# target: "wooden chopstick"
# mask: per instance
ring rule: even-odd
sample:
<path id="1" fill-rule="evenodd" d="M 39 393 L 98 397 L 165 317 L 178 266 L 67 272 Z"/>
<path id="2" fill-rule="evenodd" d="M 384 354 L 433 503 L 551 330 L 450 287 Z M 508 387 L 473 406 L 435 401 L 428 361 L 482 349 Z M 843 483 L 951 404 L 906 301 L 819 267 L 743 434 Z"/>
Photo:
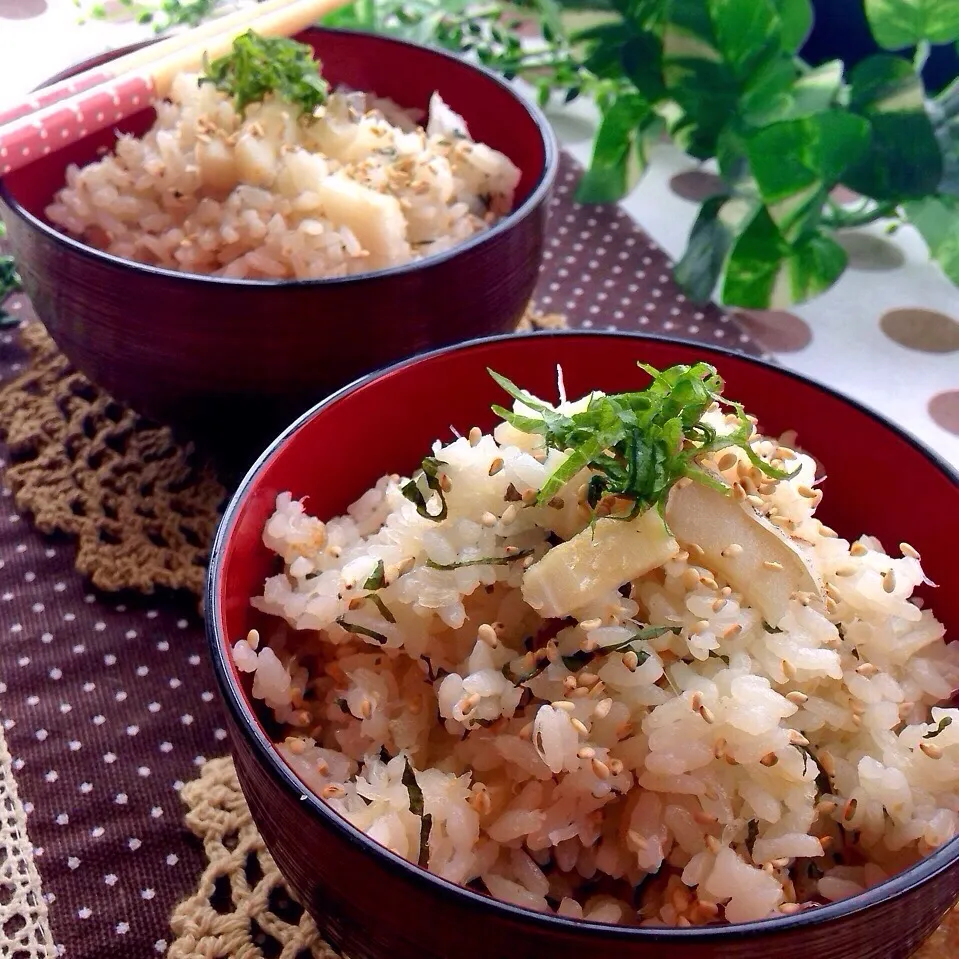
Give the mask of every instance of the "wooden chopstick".
<path id="1" fill-rule="evenodd" d="M 33 113 L 54 103 L 161 59 L 175 52 L 237 27 L 248 26 L 259 17 L 289 5 L 292 0 L 263 0 L 189 30 L 159 41 L 84 72 L 49 85 L 31 93 L 27 98 L 9 107 L 0 110 L 0 127 L 14 120 Z"/>
<path id="2" fill-rule="evenodd" d="M 0 124 L 0 176 L 15 171 L 38 159 L 135 114 L 153 101 L 167 96 L 177 75 L 199 67 L 205 55 L 212 59 L 228 53 L 236 37 L 250 29 L 264 36 L 287 36 L 295 34 L 315 22 L 323 15 L 344 5 L 347 0 L 268 0 L 254 8 L 256 16 L 237 19 L 235 15 L 223 18 L 204 27 L 153 45 L 119 59 L 122 72 L 116 73 L 116 62 L 73 77 L 74 92 L 36 109 L 26 100 L 26 113 L 19 105 L 11 111 L 14 118 Z M 96 75 L 93 80 L 86 79 L 89 72 Z"/>

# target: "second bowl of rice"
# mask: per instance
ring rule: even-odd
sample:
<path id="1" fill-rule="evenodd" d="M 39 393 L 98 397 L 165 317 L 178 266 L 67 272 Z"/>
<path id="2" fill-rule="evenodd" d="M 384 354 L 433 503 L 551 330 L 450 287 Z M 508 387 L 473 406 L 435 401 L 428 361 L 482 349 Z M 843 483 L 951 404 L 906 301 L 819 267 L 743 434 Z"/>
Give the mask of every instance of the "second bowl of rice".
<path id="1" fill-rule="evenodd" d="M 243 403 L 250 418 L 275 429 L 295 412 L 360 374 L 426 349 L 515 328 L 531 295 L 541 258 L 546 202 L 558 163 L 555 139 L 540 111 L 492 73 L 439 51 L 380 36 L 315 28 L 298 37 L 318 59 L 330 94 L 311 114 L 301 114 L 279 95 L 241 106 L 228 92 L 189 73 L 177 77 L 169 99 L 0 181 L 0 207 L 27 291 L 56 342 L 79 369 L 117 398 L 160 420 L 221 430 L 224 413 Z"/>
<path id="2" fill-rule="evenodd" d="M 730 959 L 759 955 L 861 959 L 910 956 L 959 895 L 958 652 L 947 640 L 959 621 L 951 543 L 941 527 L 957 514 L 956 474 L 874 415 L 802 378 L 718 350 L 623 335 L 577 333 L 488 340 L 434 353 L 353 385 L 302 417 L 260 458 L 228 508 L 214 549 L 207 600 L 210 646 L 230 716 L 236 769 L 255 821 L 285 877 L 333 943 L 355 956 L 577 956 L 585 953 Z"/>

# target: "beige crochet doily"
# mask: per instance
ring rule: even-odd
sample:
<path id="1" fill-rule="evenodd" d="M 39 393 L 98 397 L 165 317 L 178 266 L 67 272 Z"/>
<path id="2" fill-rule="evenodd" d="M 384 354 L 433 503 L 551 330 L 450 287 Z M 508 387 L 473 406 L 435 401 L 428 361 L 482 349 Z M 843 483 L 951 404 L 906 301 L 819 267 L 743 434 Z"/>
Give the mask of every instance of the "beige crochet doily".
<path id="1" fill-rule="evenodd" d="M 206 762 L 198 779 L 187 784 L 180 794 L 189 808 L 185 823 L 202 840 L 208 862 L 195 894 L 177 906 L 170 920 L 175 939 L 168 950 L 167 959 L 233 959 L 263 959 L 264 955 L 280 959 L 303 959 L 304 955 L 320 959 L 337 959 L 338 955 L 321 938 L 310 916 L 293 900 L 253 823 L 236 778 L 232 760 L 227 757 Z"/>
<path id="2" fill-rule="evenodd" d="M 30 356 L 27 371 L 0 390 L 0 428 L 12 458 L 5 475 L 19 510 L 30 513 L 41 532 L 66 534 L 77 539 L 76 568 L 99 588 L 108 591 L 131 589 L 149 594 L 159 587 L 202 594 L 208 549 L 226 493 L 208 462 L 201 460 L 192 448 L 178 445 L 169 429 L 150 424 L 110 398 L 73 369 L 38 322 L 21 326 L 21 341 Z"/>
<path id="3" fill-rule="evenodd" d="M 0 390 L 0 435 L 9 448 L 11 460 L 5 476 L 19 510 L 31 514 L 41 532 L 66 534 L 77 539 L 76 569 L 104 591 L 134 590 L 148 594 L 159 588 L 183 590 L 202 596 L 209 547 L 227 494 L 210 463 L 191 446 L 178 445 L 171 430 L 148 422 L 104 393 L 71 366 L 39 322 L 28 322 L 20 328 L 21 341 L 28 354 L 28 370 Z M 529 309 L 517 329 L 521 330 L 565 327 L 565 318 L 557 314 L 541 314 Z"/>
<path id="4" fill-rule="evenodd" d="M 19 798 L 10 755 L 3 732 L 0 727 L 0 955 L 20 959 L 52 959 L 56 952 L 48 923 L 47 908 L 41 893 L 41 880 L 34 861 L 32 847 L 27 834 L 26 812 Z"/>

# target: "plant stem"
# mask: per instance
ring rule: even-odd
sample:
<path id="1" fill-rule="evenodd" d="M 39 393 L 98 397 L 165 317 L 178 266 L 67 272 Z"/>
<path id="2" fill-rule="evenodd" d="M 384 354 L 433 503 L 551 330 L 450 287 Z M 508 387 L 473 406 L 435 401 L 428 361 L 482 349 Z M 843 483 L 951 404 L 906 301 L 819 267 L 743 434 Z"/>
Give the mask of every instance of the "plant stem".
<path id="1" fill-rule="evenodd" d="M 824 223 L 829 227 L 835 229 L 845 229 L 863 226 L 895 215 L 899 205 L 893 201 L 877 205 L 870 210 L 849 212 L 833 205 L 828 214 L 824 216 Z"/>

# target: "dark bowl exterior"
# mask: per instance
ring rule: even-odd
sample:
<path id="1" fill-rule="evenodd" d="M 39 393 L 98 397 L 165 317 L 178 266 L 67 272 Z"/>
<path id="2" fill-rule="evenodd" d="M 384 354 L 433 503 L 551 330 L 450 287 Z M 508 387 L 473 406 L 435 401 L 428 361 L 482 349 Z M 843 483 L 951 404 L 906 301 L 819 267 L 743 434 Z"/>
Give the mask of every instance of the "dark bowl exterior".
<path id="1" fill-rule="evenodd" d="M 558 155 L 554 137 L 542 115 L 491 74 L 441 52 L 367 34 L 311 29 L 300 37 L 313 45 L 330 80 L 374 91 L 411 107 L 424 108 L 433 89 L 439 89 L 467 118 L 475 137 L 507 153 L 524 172 L 514 213 L 491 230 L 449 251 L 411 265 L 362 276 L 306 282 L 233 281 L 152 268 L 101 253 L 63 236 L 43 222 L 43 209 L 62 182 L 67 162 L 89 162 L 115 139 L 112 131 L 90 136 L 73 148 L 42 159 L 0 183 L 0 208 L 28 295 L 59 347 L 92 381 L 141 412 L 165 422 L 220 429 L 240 411 L 274 433 L 298 411 L 359 376 L 407 356 L 466 339 L 514 330 L 533 291 L 541 259 L 549 191 L 555 175 Z M 139 134 L 152 123 L 153 111 L 148 109 L 122 126 Z"/>
<path id="2" fill-rule="evenodd" d="M 771 955 L 787 959 L 907 959 L 959 898 L 959 840 L 954 840 L 911 869 L 860 896 L 788 917 L 739 925 L 689 929 L 629 929 L 580 923 L 526 912 L 446 883 L 375 845 L 306 790 L 274 750 L 230 657 L 229 644 L 259 622 L 248 603 L 272 569 L 260 532 L 280 491 L 310 496 L 310 511 L 322 517 L 339 513 L 386 470 L 409 470 L 436 437 L 449 435 L 450 422 L 463 434 L 473 425 L 493 426 L 490 404 L 502 398 L 485 371 L 490 366 L 539 395 L 554 395 L 556 363 L 561 363 L 571 397 L 593 388 L 626 389 L 637 382 L 636 359 L 662 366 L 705 359 L 715 364 L 727 380 L 727 392 L 760 417 L 761 426 L 773 435 L 795 427 L 802 445 L 816 454 L 829 470 L 822 518 L 848 537 L 869 531 L 891 548 L 904 538 L 920 549 L 927 575 L 942 586 L 935 594 L 935 612 L 952 632 L 959 628 L 959 600 L 952 553 L 956 531 L 943 528 L 959 515 L 959 480 L 951 469 L 879 417 L 810 381 L 751 359 L 700 346 L 620 334 L 544 333 L 471 343 L 408 361 L 347 388 L 307 413 L 272 444 L 241 485 L 223 519 L 214 548 L 207 591 L 208 635 L 217 676 L 228 711 L 232 746 L 240 782 L 258 828 L 284 876 L 331 942 L 356 959 L 489 959 L 571 959 L 594 954 L 636 959 L 748 959 Z M 393 428 L 376 429 L 373 443 L 369 426 L 386 409 Z M 341 465 L 348 451 L 350 468 Z"/>

